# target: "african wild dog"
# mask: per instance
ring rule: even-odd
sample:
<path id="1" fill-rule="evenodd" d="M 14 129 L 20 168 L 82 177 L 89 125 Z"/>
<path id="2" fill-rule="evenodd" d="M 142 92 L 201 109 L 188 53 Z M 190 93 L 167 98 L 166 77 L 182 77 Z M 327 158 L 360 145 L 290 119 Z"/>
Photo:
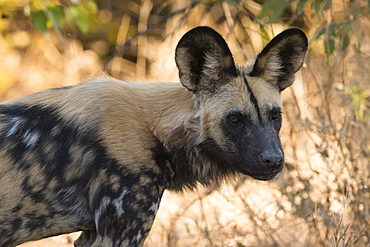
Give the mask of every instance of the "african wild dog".
<path id="1" fill-rule="evenodd" d="M 177 191 L 194 188 L 197 184 L 214 185 L 238 173 L 242 173 L 259 180 L 271 180 L 283 169 L 284 157 L 279 138 L 279 132 L 282 121 L 280 92 L 292 84 L 295 74 L 301 67 L 307 47 L 306 35 L 298 29 L 286 30 L 273 39 L 254 60 L 242 66 L 235 66 L 231 52 L 223 38 L 210 27 L 198 27 L 185 34 L 176 48 L 176 60 L 182 85 L 178 83 L 148 83 L 124 82 L 112 79 L 97 79 L 77 86 L 48 90 L 11 101 L 0 105 L 0 246 L 14 246 L 23 242 L 76 231 L 84 231 L 74 246 L 142 246 L 156 214 L 162 194 L 165 189 Z"/>

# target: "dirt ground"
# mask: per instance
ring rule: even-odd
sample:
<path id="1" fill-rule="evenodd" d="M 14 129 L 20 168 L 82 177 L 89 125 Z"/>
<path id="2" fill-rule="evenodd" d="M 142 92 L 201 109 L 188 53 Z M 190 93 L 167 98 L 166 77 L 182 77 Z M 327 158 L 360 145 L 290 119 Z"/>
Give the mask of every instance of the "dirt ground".
<path id="1" fill-rule="evenodd" d="M 72 247 L 73 245 L 74 240 L 77 239 L 80 234 L 80 232 L 76 232 L 76 233 L 67 234 L 49 238 L 37 241 L 28 242 L 21 245 L 18 246 L 20 247 L 68 247 Z"/>

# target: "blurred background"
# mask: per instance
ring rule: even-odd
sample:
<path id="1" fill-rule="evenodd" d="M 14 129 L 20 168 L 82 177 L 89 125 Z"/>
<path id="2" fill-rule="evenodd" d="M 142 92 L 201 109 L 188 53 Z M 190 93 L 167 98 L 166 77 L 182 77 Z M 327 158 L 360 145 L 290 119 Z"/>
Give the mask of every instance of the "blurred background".
<path id="1" fill-rule="evenodd" d="M 94 77 L 107 75 L 124 80 L 149 81 L 179 81 L 174 60 L 174 52 L 177 42 L 186 31 L 200 25 L 207 25 L 215 29 L 224 36 L 239 64 L 254 58 L 274 35 L 289 27 L 298 27 L 304 30 L 309 38 L 309 49 L 304 66 L 297 75 L 294 85 L 283 92 L 284 108 L 283 112 L 284 120 L 281 137 L 285 152 L 287 165 L 281 177 L 274 182 L 259 182 L 248 179 L 234 181 L 219 188 L 201 188 L 197 191 L 178 194 L 166 192 L 154 225 L 146 243 L 146 247 L 155 246 L 181 247 L 228 246 L 370 246 L 370 54 L 370 1 L 366 0 L 223 0 L 176 1 L 172 0 L 0 0 L 0 100 L 4 101 L 53 87 L 75 85 Z M 72 246 L 79 232 L 21 245 L 25 247 L 48 246 Z"/>

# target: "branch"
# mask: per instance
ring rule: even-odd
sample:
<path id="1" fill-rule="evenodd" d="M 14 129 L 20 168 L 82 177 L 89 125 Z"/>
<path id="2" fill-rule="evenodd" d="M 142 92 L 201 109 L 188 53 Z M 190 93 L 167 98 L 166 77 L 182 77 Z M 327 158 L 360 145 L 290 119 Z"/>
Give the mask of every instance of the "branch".
<path id="1" fill-rule="evenodd" d="M 139 32 L 129 40 L 124 43 L 121 45 L 119 47 L 109 58 L 104 64 L 104 70 L 106 70 L 108 65 L 112 60 L 114 58 L 122 55 L 124 51 L 127 46 L 131 46 L 138 38 L 139 37 L 146 34 L 152 30 L 156 28 L 170 19 L 179 14 L 187 11 L 195 7 L 201 1 L 197 0 L 196 0 L 192 2 L 192 3 L 185 7 L 179 10 L 173 12 L 163 17 L 156 23 L 149 25 L 145 31 Z"/>

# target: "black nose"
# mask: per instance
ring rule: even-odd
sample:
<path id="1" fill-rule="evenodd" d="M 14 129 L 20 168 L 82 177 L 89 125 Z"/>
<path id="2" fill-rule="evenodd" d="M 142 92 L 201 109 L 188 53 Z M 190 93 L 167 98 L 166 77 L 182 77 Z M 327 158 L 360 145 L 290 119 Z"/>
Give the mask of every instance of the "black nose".
<path id="1" fill-rule="evenodd" d="M 265 151 L 261 153 L 260 158 L 261 162 L 267 167 L 271 168 L 273 171 L 278 170 L 283 166 L 284 162 L 284 156 L 283 154 L 280 150 L 276 152 L 269 151 Z"/>

